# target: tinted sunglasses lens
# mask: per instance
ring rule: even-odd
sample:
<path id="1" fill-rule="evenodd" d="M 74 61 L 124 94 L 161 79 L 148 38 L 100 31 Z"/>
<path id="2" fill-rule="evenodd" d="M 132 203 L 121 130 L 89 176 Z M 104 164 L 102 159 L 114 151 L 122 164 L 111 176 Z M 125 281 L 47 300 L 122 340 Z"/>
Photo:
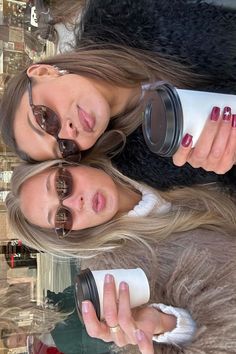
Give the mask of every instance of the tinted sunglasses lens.
<path id="1" fill-rule="evenodd" d="M 63 158 L 65 158 L 71 155 L 75 155 L 79 154 L 80 156 L 80 151 L 77 145 L 73 140 L 65 139 L 58 139 L 58 142 L 59 148 L 62 154 Z"/>
<path id="2" fill-rule="evenodd" d="M 72 194 L 73 182 L 72 176 L 70 172 L 67 169 L 63 168 L 59 168 L 57 174 L 56 173 L 55 184 L 57 193 L 60 200 L 63 200 L 68 197 Z"/>
<path id="3" fill-rule="evenodd" d="M 68 235 L 72 228 L 73 222 L 72 216 L 71 212 L 67 209 L 63 207 L 62 207 L 58 209 L 55 218 L 55 230 L 59 238 L 64 238 Z"/>
<path id="4" fill-rule="evenodd" d="M 59 132 L 61 128 L 60 122 L 55 112 L 53 111 L 49 108 L 45 106 L 39 105 L 33 107 L 33 113 L 35 117 L 36 121 L 41 128 L 49 134 L 53 136 L 56 136 Z"/>

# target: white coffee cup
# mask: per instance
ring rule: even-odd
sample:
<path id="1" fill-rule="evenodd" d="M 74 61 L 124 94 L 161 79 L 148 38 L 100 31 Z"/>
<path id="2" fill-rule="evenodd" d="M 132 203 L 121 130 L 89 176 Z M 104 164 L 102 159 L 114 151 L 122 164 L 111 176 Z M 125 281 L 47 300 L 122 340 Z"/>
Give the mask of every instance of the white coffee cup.
<path id="1" fill-rule="evenodd" d="M 144 95 L 145 105 L 143 125 L 143 132 L 145 140 L 150 150 L 161 156 L 172 156 L 176 151 L 180 145 L 182 139 L 187 133 L 193 136 L 193 147 L 199 137 L 206 122 L 209 118 L 213 107 L 217 106 L 223 111 L 224 107 L 229 107 L 236 112 L 236 95 L 198 91 L 178 89 L 166 83 L 161 83 L 150 87 L 146 86 Z"/>
<path id="2" fill-rule="evenodd" d="M 130 302 L 131 308 L 137 307 L 144 304 L 148 302 L 150 297 L 150 289 L 148 280 L 144 272 L 140 267 L 135 269 L 115 269 L 107 270 L 91 271 L 90 269 L 86 269 L 82 271 L 77 276 L 75 284 L 75 292 L 77 308 L 79 314 L 81 317 L 81 311 L 82 301 L 86 300 L 90 300 L 93 304 L 95 308 L 97 315 L 99 319 L 104 319 L 103 304 L 103 291 L 105 276 L 107 274 L 113 275 L 118 297 L 119 285 L 124 280 L 129 286 L 130 298 Z"/>

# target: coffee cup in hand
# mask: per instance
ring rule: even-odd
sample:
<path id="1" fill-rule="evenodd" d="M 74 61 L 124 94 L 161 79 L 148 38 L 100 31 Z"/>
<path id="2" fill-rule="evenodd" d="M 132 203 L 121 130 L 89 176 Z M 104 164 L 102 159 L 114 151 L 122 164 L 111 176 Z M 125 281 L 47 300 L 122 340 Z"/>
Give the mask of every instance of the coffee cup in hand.
<path id="1" fill-rule="evenodd" d="M 236 96 L 234 95 L 209 92 L 198 91 L 178 89 L 167 83 L 156 84 L 158 85 L 145 85 L 144 93 L 143 97 L 144 101 L 143 132 L 146 143 L 151 151 L 161 156 L 166 157 L 171 156 L 176 152 L 180 145 L 183 138 L 187 133 L 193 136 L 193 146 L 194 146 L 202 131 L 206 121 L 210 116 L 213 107 L 217 105 L 222 110 L 226 107 L 230 107 L 236 112 Z"/>
<path id="2" fill-rule="evenodd" d="M 82 320 L 82 302 L 85 300 L 89 300 L 93 303 L 98 319 L 104 319 L 103 306 L 103 291 L 105 275 L 109 274 L 113 275 L 115 283 L 117 295 L 118 297 L 119 285 L 124 280 L 129 286 L 130 298 L 130 302 L 131 308 L 137 307 L 144 304 L 148 302 L 150 297 L 150 289 L 147 277 L 143 270 L 140 267 L 135 269 L 120 269 L 104 270 L 92 271 L 89 269 L 82 270 L 76 277 L 75 286 L 75 298 L 77 310 L 80 317 Z"/>

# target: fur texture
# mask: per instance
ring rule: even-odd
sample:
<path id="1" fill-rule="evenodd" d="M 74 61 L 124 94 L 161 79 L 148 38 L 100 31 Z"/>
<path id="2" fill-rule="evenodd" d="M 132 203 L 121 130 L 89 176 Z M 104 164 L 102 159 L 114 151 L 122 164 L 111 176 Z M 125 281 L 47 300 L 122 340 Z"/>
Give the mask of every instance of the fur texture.
<path id="1" fill-rule="evenodd" d="M 188 309 L 197 324 L 197 332 L 191 344 L 181 348 L 163 345 L 155 345 L 155 352 L 165 354 L 181 354 L 225 354 L 236 353 L 236 264 L 235 260 L 236 244 L 235 238 L 199 230 L 190 233 L 174 235 L 167 240 L 153 246 L 156 250 L 156 260 L 152 259 L 146 251 L 136 246 L 126 245 L 126 250 L 110 253 L 96 259 L 83 262 L 82 266 L 88 266 L 93 269 L 126 268 L 141 266 L 145 271 L 149 279 L 151 287 L 151 302 L 160 302 Z M 121 349 L 113 348 L 114 352 L 129 353 L 139 353 L 135 346 Z"/>
<path id="2" fill-rule="evenodd" d="M 208 172 L 201 168 L 194 168 L 187 163 L 183 167 L 178 167 L 174 165 L 171 158 L 164 158 L 152 153 L 147 147 L 142 132 L 142 128 L 140 127 L 128 136 L 124 148 L 117 156 L 113 157 L 112 161 L 116 168 L 125 175 L 135 180 L 143 182 L 152 187 L 163 190 L 176 186 L 191 186 L 195 184 L 200 184 L 216 182 L 228 187 L 231 193 L 236 190 L 236 166 L 223 175 L 219 175 L 213 172 Z"/>
<path id="3" fill-rule="evenodd" d="M 236 11 L 210 5 L 200 0 L 193 1 L 179 0 L 121 0 L 117 1 L 109 0 L 90 0 L 83 23 L 84 31 L 82 38 L 89 38 L 99 41 L 107 41 L 123 44 L 127 44 L 133 47 L 159 52 L 168 55 L 185 64 L 193 66 L 199 73 L 212 76 L 212 89 L 227 89 L 231 92 L 236 89 L 236 46 L 235 42 L 236 28 Z"/>
<path id="4" fill-rule="evenodd" d="M 236 11 L 210 5 L 200 0 L 193 1 L 179 0 L 121 0 L 117 1 L 109 0 L 89 0 L 83 20 L 83 28 L 82 39 L 120 44 L 127 44 L 132 47 L 149 50 L 171 56 L 174 60 L 192 67 L 197 73 L 209 76 L 211 83 L 198 89 L 235 93 L 236 91 Z M 199 183 L 206 183 L 216 181 L 221 182 L 225 185 L 230 185 L 232 190 L 236 190 L 236 167 L 226 174 L 222 176 L 199 169 L 194 169 L 188 164 L 180 168 L 176 167 L 169 158 L 162 158 L 150 152 L 146 146 L 140 127 L 127 138 L 127 142 L 123 152 L 113 159 L 115 166 L 124 174 L 133 179 L 144 182 L 156 188 L 165 189 L 177 185 L 191 185 Z M 80 37 L 77 42 L 78 47 L 80 42 Z"/>

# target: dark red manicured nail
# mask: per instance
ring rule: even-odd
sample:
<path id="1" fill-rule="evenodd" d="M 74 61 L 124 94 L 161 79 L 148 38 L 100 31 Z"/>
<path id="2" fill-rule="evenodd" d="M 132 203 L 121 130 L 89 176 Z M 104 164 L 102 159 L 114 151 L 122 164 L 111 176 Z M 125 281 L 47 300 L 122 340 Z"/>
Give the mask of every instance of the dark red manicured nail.
<path id="1" fill-rule="evenodd" d="M 230 121 L 231 119 L 231 108 L 229 107 L 224 107 L 223 114 L 223 120 L 226 121 Z"/>
<path id="2" fill-rule="evenodd" d="M 187 147 L 191 144 L 193 136 L 187 133 L 183 138 L 181 143 L 183 147 Z"/>
<path id="3" fill-rule="evenodd" d="M 236 128 L 236 114 L 233 114 L 232 117 L 232 127 L 235 128 Z"/>
<path id="4" fill-rule="evenodd" d="M 210 118 L 212 121 L 217 121 L 219 119 L 220 113 L 220 108 L 216 106 L 214 107 L 213 107 Z"/>

